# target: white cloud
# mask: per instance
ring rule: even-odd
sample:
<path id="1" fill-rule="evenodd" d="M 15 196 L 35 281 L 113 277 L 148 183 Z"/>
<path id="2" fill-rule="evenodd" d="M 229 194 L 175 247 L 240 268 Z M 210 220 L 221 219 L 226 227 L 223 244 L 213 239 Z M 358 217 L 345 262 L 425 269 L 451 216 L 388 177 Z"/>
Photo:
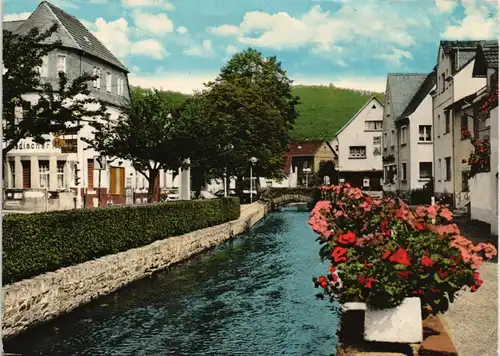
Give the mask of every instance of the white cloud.
<path id="1" fill-rule="evenodd" d="M 464 8 L 464 18 L 456 23 L 448 26 L 440 36 L 445 39 L 462 40 L 468 39 L 469 40 L 492 39 L 496 38 L 498 35 L 498 25 L 497 21 L 498 13 L 498 9 L 494 4 L 472 0 L 466 1 L 462 0 L 462 5 Z"/>
<path id="2" fill-rule="evenodd" d="M 132 85 L 140 86 L 144 88 L 152 88 L 176 91 L 188 94 L 204 89 L 203 84 L 214 80 L 218 73 L 213 72 L 197 73 L 192 72 L 186 73 L 180 73 L 160 71 L 150 74 L 141 74 L 135 71 L 129 75 L 129 80 Z M 380 92 L 385 92 L 386 77 L 371 77 L 373 78 L 359 77 L 329 78 L 322 77 L 317 78 L 306 76 L 291 76 L 295 85 L 328 85 L 331 83 L 337 87 Z"/>
<path id="3" fill-rule="evenodd" d="M 142 41 L 136 42 L 131 45 L 130 52 L 132 55 L 141 56 L 148 56 L 159 60 L 164 58 L 167 54 L 162 44 L 158 41 L 154 39 L 148 39 Z"/>
<path id="4" fill-rule="evenodd" d="M 174 5 L 169 2 L 166 0 L 121 0 L 122 5 L 129 8 L 134 7 L 153 7 L 162 8 L 166 10 L 171 10 L 175 9 Z"/>
<path id="5" fill-rule="evenodd" d="M 137 42 L 134 42 L 129 39 L 129 31 L 128 22 L 123 18 L 114 21 L 106 22 L 103 18 L 98 18 L 95 23 L 95 30 L 93 33 L 112 53 L 118 57 L 123 58 L 130 55 L 139 55 L 151 57 L 156 59 L 160 59 L 167 54 L 166 52 L 158 41 L 152 39 L 148 39 Z"/>
<path id="6" fill-rule="evenodd" d="M 238 52 L 238 48 L 236 46 L 232 45 L 228 45 L 226 48 L 226 52 L 230 55 L 232 55 Z"/>
<path id="7" fill-rule="evenodd" d="M 457 1 L 455 0 L 435 0 L 435 4 L 438 10 L 438 11 L 442 12 L 449 13 L 457 6 Z"/>
<path id="8" fill-rule="evenodd" d="M 3 19 L 4 22 L 24 20 L 25 20 L 32 14 L 29 12 L 25 12 L 21 13 L 18 13 L 4 14 Z"/>
<path id="9" fill-rule="evenodd" d="M 413 57 L 411 53 L 407 51 L 394 48 L 391 53 L 386 53 L 379 55 L 379 58 L 381 58 L 385 60 L 388 64 L 392 66 L 401 67 L 403 63 L 402 62 L 403 59 L 411 60 Z"/>
<path id="10" fill-rule="evenodd" d="M 142 13 L 136 13 L 134 17 L 134 21 L 136 26 L 139 30 L 160 36 L 165 34 L 170 33 L 174 30 L 174 24 L 165 13 L 156 14 Z"/>
<path id="11" fill-rule="evenodd" d="M 211 40 L 205 39 L 200 46 L 200 44 L 194 44 L 182 52 L 184 53 L 184 54 L 192 56 L 205 57 L 209 57 L 213 55 L 213 48 Z"/>
<path id="12" fill-rule="evenodd" d="M 229 25 L 225 24 L 227 25 L 223 25 L 214 27 L 208 27 L 207 32 L 214 35 L 223 36 L 230 36 L 237 35 L 239 31 L 238 27 L 237 26 Z"/>
<path id="13" fill-rule="evenodd" d="M 188 29 L 186 27 L 182 26 L 178 27 L 176 31 L 178 31 L 176 32 L 182 35 L 184 35 L 188 33 Z"/>

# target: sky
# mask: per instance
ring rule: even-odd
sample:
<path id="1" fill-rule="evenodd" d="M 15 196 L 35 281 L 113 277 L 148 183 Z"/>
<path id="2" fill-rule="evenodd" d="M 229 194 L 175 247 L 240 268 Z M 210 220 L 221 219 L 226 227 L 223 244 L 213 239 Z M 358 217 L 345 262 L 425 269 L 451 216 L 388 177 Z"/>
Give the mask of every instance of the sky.
<path id="1" fill-rule="evenodd" d="M 258 49 L 266 56 L 277 56 L 295 84 L 312 85 L 327 85 L 384 92 L 387 73 L 402 72 L 430 72 L 435 65 L 439 40 L 494 39 L 498 36 L 498 4 L 496 0 L 89 0 L 52 0 L 50 2 L 76 17 L 124 63 L 130 71 L 129 80 L 132 85 L 189 93 L 202 88 L 204 83 L 214 79 L 225 62 L 236 52 L 250 47 Z M 4 0 L 4 21 L 27 18 L 40 1 L 36 0 Z"/>

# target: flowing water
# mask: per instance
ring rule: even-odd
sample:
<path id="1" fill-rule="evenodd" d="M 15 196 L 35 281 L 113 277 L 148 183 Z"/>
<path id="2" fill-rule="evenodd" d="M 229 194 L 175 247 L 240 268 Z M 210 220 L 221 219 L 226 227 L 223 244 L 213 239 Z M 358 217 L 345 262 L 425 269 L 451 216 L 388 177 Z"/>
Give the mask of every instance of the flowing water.
<path id="1" fill-rule="evenodd" d="M 337 307 L 314 297 L 318 290 L 313 288 L 311 278 L 325 272 L 328 266 L 319 260 L 316 237 L 307 224 L 308 212 L 283 211 L 270 214 L 250 231 L 233 240 L 164 272 L 133 284 L 111 295 L 103 297 L 67 315 L 34 329 L 6 342 L 3 347 L 6 352 L 27 355 L 67 356 L 76 355 L 101 356 L 221 355 L 270 356 L 278 355 L 295 356 L 313 356 L 334 355 L 336 347 Z"/>

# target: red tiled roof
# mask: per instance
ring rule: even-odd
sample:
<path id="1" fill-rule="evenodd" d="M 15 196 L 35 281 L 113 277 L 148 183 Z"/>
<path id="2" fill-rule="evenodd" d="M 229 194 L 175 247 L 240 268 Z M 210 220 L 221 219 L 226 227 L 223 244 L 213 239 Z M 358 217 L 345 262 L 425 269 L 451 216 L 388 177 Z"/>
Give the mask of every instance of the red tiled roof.
<path id="1" fill-rule="evenodd" d="M 288 146 L 288 150 L 285 156 L 284 163 L 284 170 L 285 174 L 289 174 L 290 171 L 291 159 L 294 156 L 314 156 L 320 147 L 322 146 L 325 141 L 321 140 L 310 140 L 306 141 L 296 141 L 290 142 Z"/>

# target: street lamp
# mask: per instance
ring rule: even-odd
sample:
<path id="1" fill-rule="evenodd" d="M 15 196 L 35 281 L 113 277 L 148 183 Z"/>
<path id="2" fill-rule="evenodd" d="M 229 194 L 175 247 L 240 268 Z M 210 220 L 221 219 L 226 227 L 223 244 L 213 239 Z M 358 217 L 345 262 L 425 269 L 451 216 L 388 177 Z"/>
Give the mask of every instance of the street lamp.
<path id="1" fill-rule="evenodd" d="M 258 159 L 254 157 L 251 157 L 249 160 L 251 164 L 250 169 L 250 202 L 252 205 L 253 201 L 253 166 L 257 161 Z"/>
<path id="2" fill-rule="evenodd" d="M 227 169 L 228 168 L 224 167 L 224 176 L 223 180 L 224 188 L 224 197 L 227 197 L 228 193 L 227 184 Z M 229 144 L 225 147 L 225 151 L 231 150 L 235 147 L 231 144 Z"/>

